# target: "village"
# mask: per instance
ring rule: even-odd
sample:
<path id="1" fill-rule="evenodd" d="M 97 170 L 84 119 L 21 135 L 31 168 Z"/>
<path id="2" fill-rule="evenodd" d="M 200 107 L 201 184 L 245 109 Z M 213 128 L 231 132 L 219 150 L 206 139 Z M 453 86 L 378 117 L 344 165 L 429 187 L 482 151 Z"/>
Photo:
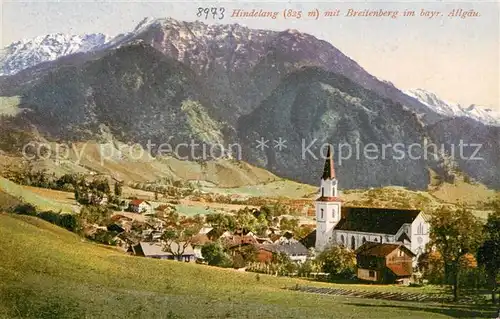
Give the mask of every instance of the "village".
<path id="1" fill-rule="evenodd" d="M 495 214 L 486 225 L 466 209 L 443 206 L 431 207 L 412 203 L 412 208 L 398 206 L 360 205 L 346 204 L 339 191 L 332 151 L 329 149 L 323 165 L 322 175 L 318 176 L 319 186 L 310 199 L 287 200 L 282 198 L 277 200 L 259 197 L 243 199 L 236 193 L 232 195 L 215 195 L 198 191 L 189 184 L 174 182 L 175 186 L 142 186 L 144 190 L 123 187 L 123 182 L 78 175 L 64 175 L 58 178 L 28 169 L 7 176 L 16 183 L 73 192 L 80 209 L 77 214 L 63 214 L 52 211 L 41 211 L 29 204 L 22 204 L 13 208 L 13 213 L 35 216 L 65 228 L 101 245 L 111 246 L 134 257 L 177 261 L 277 276 L 297 277 L 314 281 L 324 281 L 336 283 L 394 285 L 417 287 L 448 284 L 453 288 L 453 297 L 458 299 L 458 288 L 475 291 L 488 285 L 487 281 L 498 271 L 498 267 L 488 259 L 492 251 L 482 248 L 495 241 Z M 483 242 L 482 228 L 487 229 L 485 238 L 491 238 Z M 494 211 L 500 209 L 493 201 L 490 208 Z M 432 232 L 433 226 L 439 227 L 440 233 Z M 187 212 L 186 204 L 193 204 Z M 394 196 L 389 201 L 397 203 Z M 450 236 L 455 240 L 450 244 Z"/>
<path id="2" fill-rule="evenodd" d="M 385 209 L 365 207 L 342 207 L 342 200 L 338 197 L 337 182 L 332 155 L 329 150 L 320 181 L 320 190 L 314 205 L 315 225 L 294 216 L 282 215 L 284 211 L 275 204 L 256 208 L 245 207 L 231 212 L 204 215 L 198 214 L 191 217 L 180 215 L 173 205 L 165 204 L 155 206 L 149 200 L 135 199 L 120 203 L 123 211 L 114 213 L 107 221 L 107 225 L 88 225 L 87 236 L 117 246 L 133 255 L 151 258 L 177 260 L 272 274 L 305 275 L 324 279 L 330 277 L 385 284 L 417 284 L 422 282 L 422 276 L 418 269 L 417 258 L 425 253 L 425 246 L 429 241 L 428 215 L 418 210 L 400 209 Z M 331 254 L 341 265 L 328 271 Z M 108 200 L 99 197 L 96 204 L 103 205 Z"/>

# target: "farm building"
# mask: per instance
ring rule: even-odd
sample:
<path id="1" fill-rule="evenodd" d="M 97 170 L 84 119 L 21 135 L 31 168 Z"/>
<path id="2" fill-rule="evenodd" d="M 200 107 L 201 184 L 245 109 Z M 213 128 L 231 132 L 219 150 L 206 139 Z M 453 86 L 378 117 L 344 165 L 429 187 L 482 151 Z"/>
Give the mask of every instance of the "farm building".
<path id="1" fill-rule="evenodd" d="M 395 244 L 371 242 L 366 242 L 356 250 L 357 270 L 357 277 L 361 280 L 379 283 L 393 284 L 394 283 L 409 284 L 412 276 L 412 261 L 415 255 L 412 251 L 402 244 Z"/>

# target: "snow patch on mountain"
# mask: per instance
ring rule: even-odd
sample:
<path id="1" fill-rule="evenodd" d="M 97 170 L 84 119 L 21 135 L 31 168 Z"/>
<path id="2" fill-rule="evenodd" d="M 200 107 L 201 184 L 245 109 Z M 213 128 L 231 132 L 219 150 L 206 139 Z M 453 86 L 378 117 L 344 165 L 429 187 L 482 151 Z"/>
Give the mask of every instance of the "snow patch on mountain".
<path id="1" fill-rule="evenodd" d="M 79 35 L 69 35 L 58 33 L 37 37 L 30 39 L 26 39 L 15 42 L 3 49 L 0 58 L 0 75 L 12 75 L 43 62 L 53 61 L 61 57 L 76 53 L 92 51 L 104 45 L 110 38 L 102 33 Z"/>
<path id="2" fill-rule="evenodd" d="M 434 93 L 423 89 L 411 89 L 403 91 L 405 94 L 416 99 L 434 111 L 442 115 L 449 117 L 466 117 L 474 119 L 488 125 L 500 126 L 500 112 L 489 108 L 473 104 L 467 107 L 462 106 L 458 103 L 444 100 L 439 97 Z"/>

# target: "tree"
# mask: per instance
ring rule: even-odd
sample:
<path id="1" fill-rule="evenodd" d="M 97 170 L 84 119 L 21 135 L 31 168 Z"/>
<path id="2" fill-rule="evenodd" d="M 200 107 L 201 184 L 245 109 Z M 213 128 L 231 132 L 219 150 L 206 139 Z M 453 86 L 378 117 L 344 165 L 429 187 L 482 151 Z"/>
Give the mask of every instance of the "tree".
<path id="1" fill-rule="evenodd" d="M 479 249 L 477 255 L 478 263 L 484 267 L 488 276 L 488 280 L 490 284 L 492 300 L 493 304 L 496 304 L 497 300 L 496 296 L 497 286 L 497 278 L 500 274 L 500 208 L 497 208 L 496 212 L 489 215 L 486 225 L 484 227 L 484 231 L 486 239 Z"/>
<path id="2" fill-rule="evenodd" d="M 201 252 L 204 259 L 209 265 L 221 267 L 231 267 L 232 263 L 230 258 L 224 251 L 223 247 L 219 243 L 213 242 L 212 243 L 208 243 L 202 246 Z"/>
<path id="3" fill-rule="evenodd" d="M 257 248 L 253 245 L 240 245 L 232 249 L 233 259 L 233 260 L 237 261 L 235 260 L 241 261 L 239 264 L 240 268 L 244 267 L 249 263 L 256 261 L 257 256 L 258 252 Z"/>
<path id="4" fill-rule="evenodd" d="M 191 243 L 193 236 L 199 232 L 202 226 L 198 221 L 199 220 L 189 217 L 181 216 L 175 212 L 170 212 L 165 220 L 166 224 L 165 229 L 161 237 L 164 242 L 164 251 L 170 252 L 177 260 L 181 260 L 185 250 Z"/>
<path id="5" fill-rule="evenodd" d="M 89 224 L 106 225 L 110 224 L 110 219 L 113 211 L 106 207 L 85 205 L 80 211 L 79 217 L 80 217 L 82 222 Z"/>
<path id="6" fill-rule="evenodd" d="M 229 230 L 229 231 L 233 231 L 236 227 L 236 220 L 234 216 L 228 214 L 222 213 L 214 213 L 216 214 L 211 214 L 207 215 L 206 220 L 206 222 L 212 226 L 216 231 L 222 233 Z"/>
<path id="7" fill-rule="evenodd" d="M 104 197 L 105 195 L 109 198 L 111 194 L 109 184 L 107 180 L 103 179 L 95 179 L 90 183 L 88 192 L 90 197 L 89 196 L 89 200 L 90 204 L 95 205 L 99 205 Z"/>
<path id="8" fill-rule="evenodd" d="M 420 255 L 418 259 L 418 266 L 419 270 L 423 272 L 423 277 L 433 284 L 443 284 L 444 280 L 444 262 L 441 254 L 437 251 L 430 251 Z"/>
<path id="9" fill-rule="evenodd" d="M 114 193 L 116 197 L 121 197 L 122 193 L 122 190 L 123 182 L 119 181 L 121 182 L 116 181 L 118 182 L 115 182 L 114 187 Z"/>
<path id="10" fill-rule="evenodd" d="M 253 214 L 252 210 L 247 207 L 236 212 L 235 219 L 235 223 L 236 229 L 244 230 L 249 231 L 256 232 L 257 229 L 259 225 L 258 219 Z"/>
<path id="11" fill-rule="evenodd" d="M 283 231 L 289 230 L 290 231 L 295 233 L 295 232 L 299 226 L 299 219 L 295 218 L 289 219 L 285 217 L 282 217 L 280 223 L 280 230 Z"/>
<path id="12" fill-rule="evenodd" d="M 463 256 L 469 253 L 475 253 L 481 242 L 482 226 L 475 216 L 468 210 L 463 208 L 453 209 L 446 206 L 441 206 L 433 212 L 430 221 L 431 230 L 430 231 L 430 246 L 436 248 L 440 253 L 444 262 L 445 279 L 448 284 L 452 285 L 454 302 L 458 300 L 459 277 L 462 263 L 461 262 Z"/>
<path id="13" fill-rule="evenodd" d="M 356 262 L 356 258 L 354 252 L 342 246 L 336 246 L 336 245 L 328 248 L 321 252 L 317 258 L 317 261 L 320 266 L 322 271 L 329 274 L 330 279 L 340 278 L 347 279 L 352 277 L 355 272 Z"/>

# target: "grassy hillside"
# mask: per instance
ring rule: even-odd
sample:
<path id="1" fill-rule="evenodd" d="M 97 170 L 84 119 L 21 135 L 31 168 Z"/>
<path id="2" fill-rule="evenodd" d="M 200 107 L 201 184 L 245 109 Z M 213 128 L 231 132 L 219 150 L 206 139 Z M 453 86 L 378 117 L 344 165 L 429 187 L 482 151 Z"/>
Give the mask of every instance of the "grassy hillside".
<path id="1" fill-rule="evenodd" d="M 399 302 L 316 295 L 283 290 L 285 286 L 291 287 L 302 281 L 261 275 L 259 281 L 254 274 L 170 261 L 153 260 L 125 255 L 113 249 L 85 242 L 76 235 L 37 219 L 29 217 L 0 214 L 0 279 L 0 318 L 126 318 L 304 318 L 454 318 L 492 318 L 493 311 L 479 307 Z M 405 290 L 414 288 L 390 287 L 385 289 Z"/>
<path id="2" fill-rule="evenodd" d="M 65 201 L 60 198 L 65 197 L 74 196 L 70 193 L 62 192 L 19 185 L 0 176 L 0 192 L 1 192 L 19 200 L 35 205 L 40 210 L 49 210 L 66 212 L 70 213 L 78 210 L 78 208 L 73 200 L 69 199 Z"/>
<path id="3" fill-rule="evenodd" d="M 58 175 L 77 172 L 84 173 L 104 174 L 126 182 L 153 182 L 162 179 L 204 182 L 208 185 L 225 188 L 232 188 L 260 184 L 280 180 L 282 179 L 265 170 L 240 161 L 224 159 L 211 160 L 201 163 L 168 157 L 152 158 L 145 150 L 112 140 L 99 143 L 95 142 L 75 143 L 68 145 L 52 143 L 45 144 L 52 152 L 49 158 L 30 161 L 34 168 L 38 170 L 45 169 Z M 0 153 L 0 168 L 17 164 L 23 159 L 18 156 L 4 155 Z"/>

